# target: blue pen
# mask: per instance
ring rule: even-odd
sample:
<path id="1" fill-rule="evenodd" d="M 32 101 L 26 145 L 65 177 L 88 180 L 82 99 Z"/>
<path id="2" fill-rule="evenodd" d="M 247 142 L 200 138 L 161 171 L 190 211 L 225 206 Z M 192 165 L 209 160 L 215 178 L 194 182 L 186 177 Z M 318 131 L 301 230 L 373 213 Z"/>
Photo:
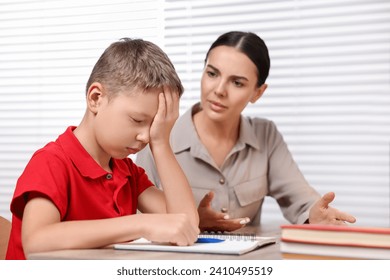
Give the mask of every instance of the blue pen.
<path id="1" fill-rule="evenodd" d="M 217 243 L 225 241 L 224 239 L 212 238 L 198 238 L 196 242 L 197 243 Z"/>

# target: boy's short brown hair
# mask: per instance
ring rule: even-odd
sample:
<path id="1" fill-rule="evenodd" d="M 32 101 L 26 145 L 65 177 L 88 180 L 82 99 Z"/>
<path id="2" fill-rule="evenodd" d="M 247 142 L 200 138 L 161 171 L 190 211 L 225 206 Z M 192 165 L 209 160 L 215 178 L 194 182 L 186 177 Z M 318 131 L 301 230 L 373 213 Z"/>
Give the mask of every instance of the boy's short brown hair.
<path id="1" fill-rule="evenodd" d="M 93 82 L 100 82 L 108 92 L 110 98 L 120 91 L 145 90 L 167 87 L 171 90 L 176 91 L 181 96 L 184 90 L 181 82 L 176 72 L 172 63 L 166 54 L 155 44 L 141 39 L 122 38 L 121 40 L 113 43 L 105 50 L 95 65 L 88 80 L 86 88 L 87 92 Z"/>

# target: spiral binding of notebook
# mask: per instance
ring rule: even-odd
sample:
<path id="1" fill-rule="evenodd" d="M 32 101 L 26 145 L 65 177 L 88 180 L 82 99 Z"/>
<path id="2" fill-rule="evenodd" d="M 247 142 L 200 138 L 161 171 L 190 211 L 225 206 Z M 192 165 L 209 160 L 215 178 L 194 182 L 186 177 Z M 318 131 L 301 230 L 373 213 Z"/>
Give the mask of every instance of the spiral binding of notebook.
<path id="1" fill-rule="evenodd" d="M 234 241 L 232 240 L 253 241 L 254 241 L 258 239 L 258 235 L 257 237 L 256 234 L 250 233 L 238 233 L 226 232 L 222 232 L 218 231 L 218 232 L 209 231 L 205 231 L 200 234 L 199 233 L 199 237 L 206 238 L 216 238 L 228 240 Z"/>

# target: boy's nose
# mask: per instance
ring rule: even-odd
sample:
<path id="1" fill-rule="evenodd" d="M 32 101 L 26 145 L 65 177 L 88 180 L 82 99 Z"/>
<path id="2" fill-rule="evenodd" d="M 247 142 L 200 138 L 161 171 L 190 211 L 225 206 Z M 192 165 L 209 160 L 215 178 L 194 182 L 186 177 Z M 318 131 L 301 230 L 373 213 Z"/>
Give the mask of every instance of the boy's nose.
<path id="1" fill-rule="evenodd" d="M 136 140 L 137 140 L 146 144 L 149 143 L 150 139 L 149 129 L 146 130 L 146 129 L 141 132 L 137 134 Z"/>

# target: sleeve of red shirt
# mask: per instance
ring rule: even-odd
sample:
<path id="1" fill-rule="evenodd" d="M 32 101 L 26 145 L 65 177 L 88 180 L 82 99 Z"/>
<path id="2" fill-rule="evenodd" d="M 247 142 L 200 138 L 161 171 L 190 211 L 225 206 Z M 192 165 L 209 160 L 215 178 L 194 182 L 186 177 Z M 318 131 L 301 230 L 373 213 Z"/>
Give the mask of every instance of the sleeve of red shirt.
<path id="1" fill-rule="evenodd" d="M 155 185 L 149 180 L 148 176 L 143 168 L 137 165 L 129 158 L 127 158 L 127 163 L 129 167 L 132 174 L 136 174 L 135 179 L 136 177 L 137 183 L 136 182 L 137 187 L 137 197 L 145 190 L 150 187 Z"/>
<path id="2" fill-rule="evenodd" d="M 64 162 L 60 157 L 61 156 L 42 150 L 38 150 L 30 160 L 22 174 L 18 179 L 14 195 L 11 204 L 11 210 L 13 214 L 22 219 L 24 209 L 29 195 L 40 196 L 46 197 L 52 201 L 58 209 L 63 218 L 65 214 L 68 197 L 66 185 L 68 181 L 68 176 Z"/>

